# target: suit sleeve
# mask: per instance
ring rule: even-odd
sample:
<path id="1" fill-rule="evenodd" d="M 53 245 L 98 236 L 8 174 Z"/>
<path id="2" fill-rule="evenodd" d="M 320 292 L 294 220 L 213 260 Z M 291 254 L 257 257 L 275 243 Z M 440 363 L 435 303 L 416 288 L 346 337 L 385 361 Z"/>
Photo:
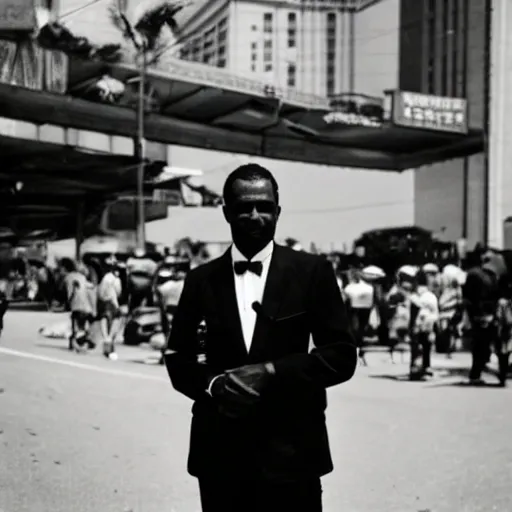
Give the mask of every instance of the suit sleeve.
<path id="1" fill-rule="evenodd" d="M 311 293 L 311 319 L 313 340 L 315 347 L 310 353 L 293 354 L 273 362 L 277 376 L 288 385 L 296 386 L 311 385 L 327 388 L 347 381 L 354 375 L 357 364 L 357 350 L 355 340 L 351 330 L 348 315 L 330 263 L 322 260 L 317 267 Z"/>
<path id="2" fill-rule="evenodd" d="M 200 344 L 198 334 L 198 329 L 202 319 L 200 295 L 200 281 L 196 275 L 190 273 L 187 278 L 176 310 L 173 317 L 171 330 L 165 360 L 166 367 L 173 386 L 176 390 L 195 401 L 205 395 L 207 388 L 212 377 L 206 365 L 198 362 L 198 355 L 200 351 Z"/>

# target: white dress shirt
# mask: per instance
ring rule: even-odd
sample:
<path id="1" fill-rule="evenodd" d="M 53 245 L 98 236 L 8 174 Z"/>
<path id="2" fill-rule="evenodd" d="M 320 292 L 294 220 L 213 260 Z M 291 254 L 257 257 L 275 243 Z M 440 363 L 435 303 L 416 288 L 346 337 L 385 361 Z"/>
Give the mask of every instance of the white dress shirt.
<path id="1" fill-rule="evenodd" d="M 251 347 L 257 316 L 251 305 L 256 301 L 262 302 L 264 290 L 267 278 L 274 246 L 272 241 L 249 261 L 256 262 L 261 262 L 263 267 L 261 277 L 251 272 L 246 272 L 241 275 L 234 274 L 236 296 L 244 340 L 248 352 Z M 233 243 L 231 250 L 233 264 L 240 261 L 248 261 Z"/>

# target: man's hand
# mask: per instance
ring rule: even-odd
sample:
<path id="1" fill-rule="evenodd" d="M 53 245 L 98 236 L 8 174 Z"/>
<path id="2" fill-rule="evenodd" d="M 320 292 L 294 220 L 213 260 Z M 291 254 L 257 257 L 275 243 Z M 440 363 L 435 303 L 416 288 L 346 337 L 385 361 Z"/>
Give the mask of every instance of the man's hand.
<path id="1" fill-rule="evenodd" d="M 268 363 L 262 364 L 247 365 L 227 372 L 227 378 L 231 387 L 235 388 L 240 393 L 251 397 L 260 398 L 262 394 L 268 386 L 269 383 L 275 373 L 274 367 L 272 363 Z"/>
<path id="2" fill-rule="evenodd" d="M 231 418 L 238 418 L 247 414 L 260 400 L 262 394 L 267 387 L 275 371 L 272 363 L 248 365 L 229 371 L 215 379 L 212 386 L 211 393 L 214 398 L 218 400 L 221 413 Z"/>

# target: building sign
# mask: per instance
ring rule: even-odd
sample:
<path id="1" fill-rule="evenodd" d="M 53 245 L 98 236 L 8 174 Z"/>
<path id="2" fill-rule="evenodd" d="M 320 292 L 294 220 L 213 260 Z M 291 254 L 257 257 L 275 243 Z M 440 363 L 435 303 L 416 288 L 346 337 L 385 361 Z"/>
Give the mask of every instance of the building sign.
<path id="1" fill-rule="evenodd" d="M 330 105 L 331 111 L 323 117 L 324 120 L 327 125 L 334 125 L 338 124 L 358 126 L 381 127 L 384 119 L 384 102 L 383 98 L 374 97 L 362 94 L 344 93 L 330 96 Z"/>
<path id="2" fill-rule="evenodd" d="M 35 5 L 35 0 L 0 0 L 0 32 L 25 31 L 32 31 L 36 26 Z"/>
<path id="3" fill-rule="evenodd" d="M 414 128 L 419 128 L 447 132 L 466 134 L 468 131 L 468 123 L 467 100 L 460 98 L 443 97 L 402 91 L 393 91 L 393 114 L 392 119 L 394 124 Z"/>

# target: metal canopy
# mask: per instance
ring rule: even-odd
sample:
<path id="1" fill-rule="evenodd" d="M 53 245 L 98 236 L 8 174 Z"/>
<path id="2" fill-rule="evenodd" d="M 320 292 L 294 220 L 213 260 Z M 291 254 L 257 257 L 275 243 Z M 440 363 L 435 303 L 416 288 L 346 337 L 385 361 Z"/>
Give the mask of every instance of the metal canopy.
<path id="1" fill-rule="evenodd" d="M 132 157 L 86 152 L 57 144 L 0 136 L 0 152 L 2 156 L 2 168 L 0 172 L 0 213 L 3 223 L 8 223 L 18 234 L 38 229 L 51 229 L 59 233 L 73 233 L 76 228 L 76 217 L 81 208 L 86 217 L 93 213 L 122 188 L 134 189 L 136 164 Z"/>
<path id="2" fill-rule="evenodd" d="M 275 89 L 266 84 L 231 75 L 223 70 L 200 64 L 176 60 L 170 63 L 167 72 L 148 71 L 146 138 L 153 141 L 289 160 L 339 166 L 399 171 L 453 158 L 467 156 L 483 150 L 482 132 L 471 130 L 466 135 L 395 126 L 386 122 L 379 126 L 357 126 L 337 122 L 332 124 L 328 118 L 332 111 L 328 98 Z M 84 61 L 69 57 L 68 95 L 59 95 L 0 85 L 0 115 L 42 123 L 48 122 L 86 130 L 100 130 L 106 133 L 134 137 L 136 128 L 135 109 L 138 73 L 134 66 Z M 91 87 L 103 76 L 108 76 L 124 84 L 124 91 L 115 105 L 89 101 Z"/>

